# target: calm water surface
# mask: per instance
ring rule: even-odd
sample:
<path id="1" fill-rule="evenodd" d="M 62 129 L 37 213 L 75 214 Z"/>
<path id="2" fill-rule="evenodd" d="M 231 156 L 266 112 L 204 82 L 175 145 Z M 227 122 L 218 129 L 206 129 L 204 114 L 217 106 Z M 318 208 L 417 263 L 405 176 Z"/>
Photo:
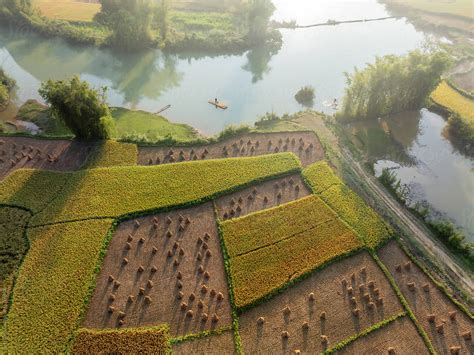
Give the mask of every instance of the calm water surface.
<path id="1" fill-rule="evenodd" d="M 164 114 L 173 121 L 187 123 L 208 134 L 216 133 L 229 124 L 252 123 L 256 117 L 270 111 L 278 113 L 289 113 L 303 109 L 294 99 L 294 95 L 302 86 L 311 85 L 316 88 L 316 109 L 330 111 L 324 103 L 342 96 L 345 83 L 344 72 L 374 60 L 375 55 L 400 54 L 421 46 L 425 36 L 404 20 L 385 21 L 283 31 L 283 47 L 275 54 L 268 49 L 262 48 L 239 55 L 208 57 L 165 55 L 156 50 L 134 54 L 120 54 L 104 49 L 72 46 L 59 39 L 44 39 L 29 33 L 0 28 L 0 63 L 18 82 L 17 102 L 31 98 L 38 98 L 37 90 L 42 80 L 63 78 L 77 74 L 97 86 L 109 86 L 109 101 L 111 105 L 155 111 L 168 104 L 173 106 Z M 384 6 L 373 0 L 359 1 L 276 0 L 275 20 L 296 20 L 303 25 L 335 19 L 340 20 L 387 16 Z M 217 110 L 208 104 L 208 100 L 216 96 L 231 107 L 226 111 Z"/>

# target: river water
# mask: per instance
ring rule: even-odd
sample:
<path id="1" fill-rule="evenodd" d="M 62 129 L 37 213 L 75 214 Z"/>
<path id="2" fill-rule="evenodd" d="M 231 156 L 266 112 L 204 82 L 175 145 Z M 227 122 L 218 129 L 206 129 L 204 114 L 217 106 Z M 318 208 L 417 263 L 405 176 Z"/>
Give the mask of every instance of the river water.
<path id="1" fill-rule="evenodd" d="M 294 100 L 294 95 L 302 86 L 311 85 L 316 89 L 315 109 L 332 114 L 329 103 L 343 96 L 345 81 L 344 73 L 373 61 L 375 57 L 390 54 L 402 54 L 423 45 L 428 35 L 419 31 L 405 19 L 391 19 L 382 21 L 282 31 L 283 46 L 277 53 L 263 47 L 240 55 L 203 56 L 196 53 L 185 55 L 166 55 L 157 50 L 127 54 L 114 52 L 110 50 L 70 45 L 60 39 L 43 39 L 32 33 L 14 29 L 0 28 L 0 64 L 18 83 L 15 101 L 19 104 L 29 98 L 39 99 L 37 91 L 42 81 L 49 79 L 60 79 L 76 74 L 96 86 L 108 86 L 109 104 L 154 112 L 167 105 L 172 107 L 163 114 L 172 121 L 190 124 L 206 134 L 214 134 L 230 124 L 253 123 L 257 117 L 267 112 L 290 113 L 304 109 Z M 369 139 L 377 153 L 377 169 L 386 164 L 399 164 L 397 172 L 402 180 L 413 187 L 413 200 L 426 199 L 467 231 L 474 241 L 473 197 L 474 193 L 472 160 L 457 153 L 441 133 L 445 123 L 439 116 L 423 111 L 407 117 L 397 129 L 391 126 L 391 133 L 399 136 L 389 139 L 394 145 L 376 143 L 381 130 L 374 130 L 372 123 L 360 130 L 372 129 L 374 139 Z M 384 6 L 373 0 L 273 0 L 277 8 L 274 20 L 295 20 L 301 25 L 325 22 L 329 19 L 338 20 L 366 19 L 389 16 Z M 227 111 L 217 110 L 206 102 L 216 97 L 230 106 Z M 426 154 L 439 153 L 435 158 L 426 159 Z M 394 148 L 398 149 L 395 158 L 391 155 Z"/>

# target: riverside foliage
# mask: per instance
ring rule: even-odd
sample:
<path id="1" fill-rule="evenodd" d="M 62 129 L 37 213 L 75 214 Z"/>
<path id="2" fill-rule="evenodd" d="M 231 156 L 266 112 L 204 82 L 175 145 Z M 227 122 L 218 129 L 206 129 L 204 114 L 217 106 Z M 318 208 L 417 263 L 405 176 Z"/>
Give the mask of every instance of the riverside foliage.
<path id="1" fill-rule="evenodd" d="M 407 110 L 419 109 L 424 101 L 440 82 L 441 75 L 449 66 L 450 62 L 446 53 L 442 52 L 424 53 L 416 49 L 405 56 L 388 55 L 383 57 L 377 57 L 375 63 L 369 65 L 363 70 L 356 69 L 352 74 L 346 74 L 347 85 L 341 111 L 338 113 L 338 117 L 344 119 L 364 119 L 385 116 Z"/>

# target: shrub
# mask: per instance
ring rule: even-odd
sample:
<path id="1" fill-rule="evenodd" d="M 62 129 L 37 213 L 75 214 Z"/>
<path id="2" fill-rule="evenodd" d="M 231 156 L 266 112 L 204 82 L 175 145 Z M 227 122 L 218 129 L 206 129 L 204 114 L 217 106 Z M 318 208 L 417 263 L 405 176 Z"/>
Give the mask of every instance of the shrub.
<path id="1" fill-rule="evenodd" d="M 90 88 L 88 83 L 81 80 L 76 76 L 68 81 L 54 81 L 50 80 L 42 84 L 39 93 L 43 98 L 51 107 L 51 112 L 57 117 L 64 122 L 69 129 L 75 134 L 78 139 L 95 140 L 108 139 L 111 135 L 113 128 L 113 120 L 111 117 L 109 109 L 105 102 L 105 88 L 98 90 Z"/>
<path id="2" fill-rule="evenodd" d="M 244 308 L 262 299 L 267 295 L 285 286 L 288 282 L 298 278 L 337 257 L 354 251 L 362 246 L 356 235 L 316 196 L 311 196 L 294 202 L 237 219 L 225 221 L 220 225 L 225 244 L 230 260 L 230 270 L 235 299 L 235 303 L 238 308 Z"/>
<path id="3" fill-rule="evenodd" d="M 8 353 L 56 353 L 63 352 L 84 310 L 85 302 L 95 282 L 94 277 L 101 255 L 104 251 L 104 245 L 112 220 L 102 219 L 55 225 L 28 229 L 28 236 L 30 243 L 30 249 L 21 267 L 14 290 L 13 302 L 8 316 L 6 337 Z"/>
<path id="4" fill-rule="evenodd" d="M 305 86 L 298 91 L 295 96 L 295 100 L 302 105 L 308 107 L 312 107 L 314 104 L 315 95 L 315 91 L 313 87 L 311 86 Z"/>

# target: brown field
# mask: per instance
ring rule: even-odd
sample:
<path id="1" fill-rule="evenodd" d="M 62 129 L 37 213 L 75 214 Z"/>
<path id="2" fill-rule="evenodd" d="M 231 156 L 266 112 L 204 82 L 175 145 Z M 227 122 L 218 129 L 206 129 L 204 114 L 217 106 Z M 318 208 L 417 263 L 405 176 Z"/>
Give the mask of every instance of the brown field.
<path id="1" fill-rule="evenodd" d="M 182 335 L 220 328 L 231 323 L 230 307 L 227 282 L 212 203 L 208 203 L 197 207 L 152 216 L 122 223 L 115 233 L 108 249 L 84 323 L 85 327 L 96 328 L 135 327 L 168 323 L 171 327 L 170 332 L 172 336 Z"/>
<path id="2" fill-rule="evenodd" d="M 91 146 L 84 143 L 76 142 L 65 140 L 44 140 L 25 137 L 0 137 L 0 178 L 3 178 L 16 169 L 27 168 L 66 171 L 71 171 L 76 170 L 83 166 L 92 148 Z"/>
<path id="3" fill-rule="evenodd" d="M 379 256 L 392 274 L 413 311 L 418 320 L 423 327 L 430 338 L 435 349 L 440 354 L 449 354 L 453 347 L 460 347 L 460 354 L 470 354 L 474 353 L 474 347 L 472 339 L 474 328 L 474 322 L 465 314 L 439 289 L 435 285 L 425 273 L 414 264 L 397 244 L 394 240 L 384 247 L 379 252 Z M 471 341 L 465 338 L 471 337 Z"/>
<path id="4" fill-rule="evenodd" d="M 337 354 L 380 355 L 389 354 L 389 349 L 393 349 L 395 354 L 430 354 L 421 337 L 417 331 L 415 326 L 409 318 L 405 316 L 396 320 L 385 326 L 365 336 L 358 339 L 341 350 L 336 352 Z"/>
<path id="5" fill-rule="evenodd" d="M 289 353 L 298 349 L 303 353 L 318 353 L 382 320 L 401 312 L 402 307 L 384 275 L 367 252 L 363 252 L 330 266 L 299 283 L 272 299 L 242 314 L 240 321 L 240 333 L 243 344 L 244 352 L 252 354 L 259 353 Z M 324 344 L 322 336 L 327 337 L 328 342 Z M 353 294 L 354 300 L 350 300 L 349 292 Z M 377 301 L 377 292 L 383 301 Z M 373 288 L 369 287 L 369 281 L 373 281 Z M 357 308 L 359 316 L 353 314 Z M 348 283 L 344 287 L 343 279 Z"/>
<path id="6" fill-rule="evenodd" d="M 200 338 L 194 340 L 190 340 L 179 343 L 172 346 L 172 350 L 173 354 L 181 354 L 185 355 L 189 354 L 200 355 L 208 354 L 223 355 L 228 355 L 235 354 L 233 335 L 232 331 L 229 330 L 217 335 L 208 336 Z"/>
<path id="7" fill-rule="evenodd" d="M 311 192 L 304 182 L 299 174 L 294 175 L 265 182 L 261 184 L 218 198 L 215 202 L 219 218 L 224 220 L 243 216 L 261 210 L 270 208 L 296 200 L 302 198 L 311 194 Z"/>
<path id="8" fill-rule="evenodd" d="M 299 158 L 303 166 L 306 166 L 320 160 L 324 159 L 324 152 L 319 140 L 314 132 L 283 132 L 281 133 L 254 133 L 232 138 L 218 143 L 193 147 L 177 147 L 173 148 L 165 147 L 139 147 L 139 155 L 138 162 L 142 165 L 152 165 L 175 162 L 194 160 L 212 159 L 255 156 L 287 151 L 295 153 Z"/>

